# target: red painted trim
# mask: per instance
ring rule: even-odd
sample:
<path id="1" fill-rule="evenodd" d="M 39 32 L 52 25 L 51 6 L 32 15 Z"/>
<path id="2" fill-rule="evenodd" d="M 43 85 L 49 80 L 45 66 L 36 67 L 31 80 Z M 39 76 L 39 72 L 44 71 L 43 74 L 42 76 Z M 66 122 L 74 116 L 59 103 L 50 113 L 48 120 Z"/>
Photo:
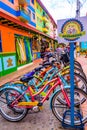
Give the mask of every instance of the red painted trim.
<path id="1" fill-rule="evenodd" d="M 39 31 L 35 28 L 20 21 L 4 13 L 0 11 L 0 17 L 2 17 L 13 22 L 26 28 L 30 30 L 43 35 L 54 40 L 55 40 L 55 39 L 47 35 L 40 31 Z"/>

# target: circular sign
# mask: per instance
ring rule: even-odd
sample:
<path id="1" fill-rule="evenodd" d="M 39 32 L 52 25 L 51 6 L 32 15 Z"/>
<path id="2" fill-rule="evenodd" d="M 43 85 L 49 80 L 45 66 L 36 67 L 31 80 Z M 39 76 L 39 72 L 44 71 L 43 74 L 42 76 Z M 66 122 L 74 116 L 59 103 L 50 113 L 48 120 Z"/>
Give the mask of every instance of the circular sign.
<path id="1" fill-rule="evenodd" d="M 62 25 L 61 32 L 59 35 L 61 37 L 65 39 L 65 40 L 72 41 L 76 40 L 82 36 L 83 35 L 85 35 L 85 31 L 82 30 L 84 30 L 83 25 L 79 20 L 75 19 L 71 19 L 69 20 L 68 20 Z"/>

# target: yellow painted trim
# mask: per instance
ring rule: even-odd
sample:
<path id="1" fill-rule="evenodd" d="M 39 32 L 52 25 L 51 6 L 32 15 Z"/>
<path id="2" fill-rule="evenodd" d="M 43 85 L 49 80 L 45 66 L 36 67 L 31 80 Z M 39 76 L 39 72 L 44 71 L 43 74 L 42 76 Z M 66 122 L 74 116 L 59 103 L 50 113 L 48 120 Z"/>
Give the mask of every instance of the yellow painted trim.
<path id="1" fill-rule="evenodd" d="M 38 105 L 38 101 L 34 101 L 36 102 L 20 102 L 19 101 L 18 106 L 37 106 Z"/>
<path id="2" fill-rule="evenodd" d="M 0 53 L 1 54 L 11 54 L 12 53 L 12 54 L 17 52 L 1 52 Z"/>

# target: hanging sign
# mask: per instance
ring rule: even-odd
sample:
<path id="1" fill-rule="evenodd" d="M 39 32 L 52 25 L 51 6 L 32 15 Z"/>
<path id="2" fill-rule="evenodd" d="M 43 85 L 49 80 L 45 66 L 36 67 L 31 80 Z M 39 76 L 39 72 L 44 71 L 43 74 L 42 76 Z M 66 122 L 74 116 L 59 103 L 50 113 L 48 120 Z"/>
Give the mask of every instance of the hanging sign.
<path id="1" fill-rule="evenodd" d="M 79 41 L 77 42 L 87 41 L 87 31 L 86 33 L 87 29 L 87 17 L 81 17 L 77 19 L 75 18 L 69 19 L 59 20 L 57 21 L 58 31 L 58 42 L 60 43 L 65 42 L 63 43 L 70 42 L 75 42 Z"/>

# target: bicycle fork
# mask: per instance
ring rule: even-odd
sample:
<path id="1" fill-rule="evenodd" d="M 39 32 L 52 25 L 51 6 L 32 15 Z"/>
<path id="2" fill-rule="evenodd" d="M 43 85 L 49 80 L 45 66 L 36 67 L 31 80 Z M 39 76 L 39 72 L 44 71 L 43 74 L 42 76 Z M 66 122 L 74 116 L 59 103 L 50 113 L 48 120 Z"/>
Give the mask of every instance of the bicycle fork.
<path id="1" fill-rule="evenodd" d="M 63 94 L 64 98 L 65 99 L 68 106 L 70 109 L 70 100 L 67 94 L 62 85 L 61 86 L 61 90 Z"/>

